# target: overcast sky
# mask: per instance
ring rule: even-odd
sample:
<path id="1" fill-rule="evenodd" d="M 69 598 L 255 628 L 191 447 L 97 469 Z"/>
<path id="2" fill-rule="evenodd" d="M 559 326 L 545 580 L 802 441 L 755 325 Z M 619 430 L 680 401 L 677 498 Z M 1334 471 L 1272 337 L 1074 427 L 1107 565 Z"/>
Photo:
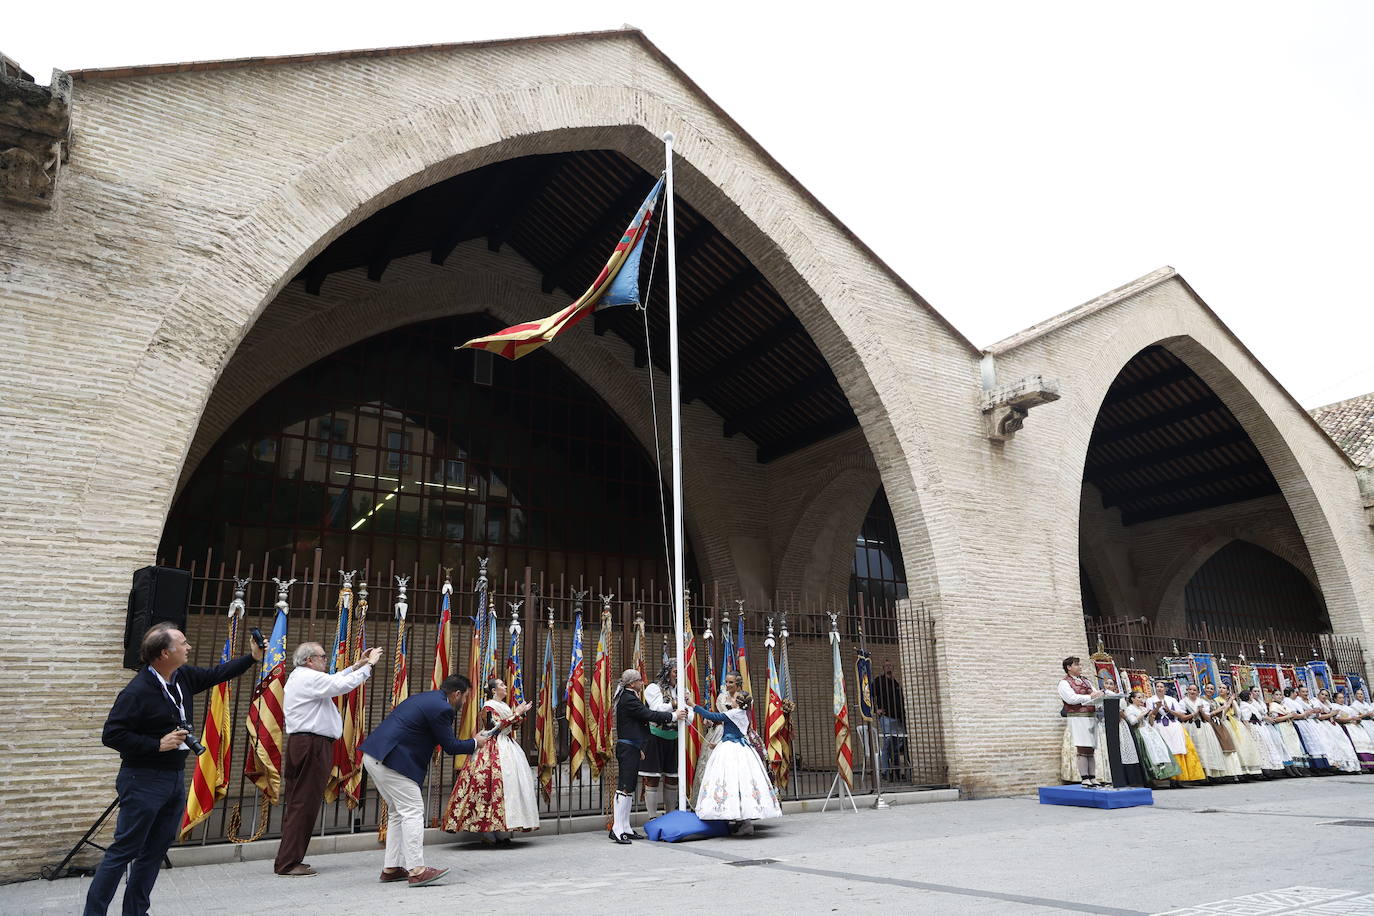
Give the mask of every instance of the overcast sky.
<path id="1" fill-rule="evenodd" d="M 58 4 L 12 3 L 0 17 L 0 49 L 45 83 L 52 67 L 71 69 L 461 41 L 637 26 L 918 291 L 976 344 L 985 345 L 1166 264 L 1174 266 L 1301 403 L 1310 408 L 1374 390 L 1374 301 L 1366 277 L 1374 244 L 1374 4 L 1355 0 L 1160 2 L 1143 3 L 976 0 L 819 4 L 750 2 L 619 5 L 521 0 L 511 3 L 239 2 L 77 2 Z"/>

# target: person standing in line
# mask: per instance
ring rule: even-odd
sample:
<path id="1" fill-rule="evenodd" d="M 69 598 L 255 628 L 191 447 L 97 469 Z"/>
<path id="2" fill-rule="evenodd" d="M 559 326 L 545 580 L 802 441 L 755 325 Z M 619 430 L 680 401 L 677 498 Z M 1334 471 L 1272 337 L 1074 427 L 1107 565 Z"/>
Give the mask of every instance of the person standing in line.
<path id="1" fill-rule="evenodd" d="M 893 675 L 893 665 L 890 660 L 885 662 L 883 673 L 873 679 L 870 689 L 875 712 L 878 717 L 879 734 L 881 738 L 883 779 L 892 779 L 896 774 L 896 770 L 906 751 L 905 703 L 902 687 Z"/>
<path id="2" fill-rule="evenodd" d="M 436 745 L 451 755 L 472 755 L 489 740 L 485 733 L 479 732 L 471 739 L 458 739 L 453 732 L 454 714 L 471 693 L 471 683 L 465 675 L 450 675 L 437 689 L 417 694 L 400 703 L 361 744 L 365 769 L 389 808 L 385 857 L 380 882 L 407 881 L 411 888 L 433 884 L 450 870 L 425 866 L 423 853 L 424 801 L 420 786 L 424 782 Z"/>
<path id="3" fill-rule="evenodd" d="M 1087 678 L 1083 677 L 1079 657 L 1071 656 L 1063 659 L 1062 666 L 1065 673 L 1057 689 L 1076 754 L 1076 762 L 1082 786 L 1095 789 L 1103 784 L 1095 776 L 1095 752 L 1097 741 L 1097 720 L 1094 705 L 1102 696 L 1102 691 L 1093 688 Z"/>
<path id="4" fill-rule="evenodd" d="M 323 799 L 323 793 L 332 766 L 335 741 L 342 735 L 342 718 L 334 698 L 350 692 L 368 679 L 381 654 L 381 648 L 372 648 L 350 667 L 335 674 L 326 673 L 327 656 L 321 644 L 308 641 L 297 646 L 292 658 L 293 670 L 284 687 L 284 714 L 287 737 L 283 774 L 284 782 L 282 832 L 273 872 L 280 876 L 313 876 L 317 871 L 303 861 Z"/>
<path id="5" fill-rule="evenodd" d="M 89 886 L 84 909 L 85 916 L 104 916 L 126 870 L 128 874 L 122 909 L 125 916 L 142 916 L 148 912 L 151 894 L 164 856 L 174 840 L 185 809 L 186 795 L 184 773 L 195 694 L 245 673 L 263 658 L 263 650 L 250 639 L 251 654 L 206 669 L 187 664 L 192 647 L 181 630 L 169 623 L 159 623 L 148 629 L 140 646 L 144 666 L 118 694 L 102 731 L 102 743 L 120 753 L 121 765 L 116 784 L 119 806 L 115 834 Z"/>

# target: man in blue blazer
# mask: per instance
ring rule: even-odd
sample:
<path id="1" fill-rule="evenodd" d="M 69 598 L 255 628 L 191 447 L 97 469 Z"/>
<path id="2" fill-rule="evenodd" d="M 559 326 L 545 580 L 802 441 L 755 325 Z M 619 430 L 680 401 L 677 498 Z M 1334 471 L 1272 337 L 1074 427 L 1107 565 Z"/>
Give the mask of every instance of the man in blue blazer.
<path id="1" fill-rule="evenodd" d="M 360 745 L 364 766 L 389 808 L 384 868 L 379 879 L 383 882 L 406 880 L 411 888 L 434 883 L 449 871 L 423 865 L 424 798 L 421 791 L 435 746 L 454 756 L 472 754 L 489 739 L 480 731 L 472 740 L 457 739 L 452 729 L 455 715 L 472 690 L 468 677 L 454 674 L 442 682 L 439 689 L 417 694 L 400 703 Z"/>
<path id="2" fill-rule="evenodd" d="M 127 866 L 128 874 L 122 909 L 125 916 L 139 916 L 148 912 L 150 897 L 164 855 L 174 840 L 184 812 L 186 796 L 184 777 L 188 731 L 181 725 L 194 723 L 193 695 L 244 673 L 262 659 L 263 651 L 250 639 L 252 653 L 208 669 L 187 665 L 192 647 L 180 630 L 167 622 L 149 628 L 140 646 L 144 666 L 118 694 L 103 728 L 102 743 L 119 752 L 122 761 L 116 784 L 120 809 L 114 837 L 88 889 L 84 916 L 104 916 Z"/>

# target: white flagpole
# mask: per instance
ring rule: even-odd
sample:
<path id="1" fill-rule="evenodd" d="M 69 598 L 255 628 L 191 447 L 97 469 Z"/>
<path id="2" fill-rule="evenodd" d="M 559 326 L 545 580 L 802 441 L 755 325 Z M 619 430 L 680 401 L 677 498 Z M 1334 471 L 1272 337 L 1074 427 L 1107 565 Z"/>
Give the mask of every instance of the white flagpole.
<path id="1" fill-rule="evenodd" d="M 683 501 L 679 343 L 678 328 L 672 144 L 675 136 L 670 131 L 662 136 L 665 146 L 665 209 L 668 244 L 668 318 L 670 361 L 671 447 L 674 531 L 672 580 L 675 629 L 675 653 L 678 681 L 676 693 L 680 704 L 685 694 L 684 643 L 685 550 Z M 685 720 L 678 722 L 678 810 L 686 810 L 687 787 L 683 779 L 686 773 L 686 736 L 687 724 Z"/>

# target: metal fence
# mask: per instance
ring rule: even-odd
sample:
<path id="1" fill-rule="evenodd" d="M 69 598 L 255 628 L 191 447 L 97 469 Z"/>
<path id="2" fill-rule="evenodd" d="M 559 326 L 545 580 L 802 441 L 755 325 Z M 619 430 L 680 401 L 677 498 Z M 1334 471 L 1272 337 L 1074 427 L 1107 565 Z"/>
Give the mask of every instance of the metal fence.
<path id="1" fill-rule="evenodd" d="M 704 626 L 711 618 L 718 675 L 722 649 L 721 620 L 728 615 L 733 639 L 743 618 L 751 683 L 761 712 L 768 680 L 768 657 L 764 644 L 770 618 L 779 634 L 785 614 L 792 697 L 793 775 L 782 796 L 787 799 L 826 797 L 835 777 L 833 671 L 829 635 L 831 610 L 839 614 L 850 721 L 854 726 L 855 793 L 873 792 L 875 750 L 884 749 L 882 788 L 946 785 L 947 775 L 936 683 L 935 628 L 923 605 L 834 607 L 789 593 L 742 599 L 714 585 L 693 592 L 689 605 L 704 690 Z M 250 626 L 271 633 L 277 589 L 271 578 L 298 579 L 290 594 L 288 653 L 304 640 L 332 646 L 337 626 L 338 567 L 360 569 L 354 581 L 355 606 L 365 584 L 367 592 L 366 644 L 383 648 L 382 663 L 366 686 L 365 733 L 382 720 L 390 706 L 397 625 L 392 609 L 398 595 L 396 576 L 407 576 L 408 689 L 413 694 L 430 688 L 445 571 L 326 562 L 318 550 L 309 569 L 270 567 L 243 558 L 183 557 L 179 552 L 159 562 L 190 570 L 193 583 L 186 631 L 193 645 L 192 664 L 217 664 L 227 633 L 227 610 L 237 577 L 249 579 L 238 654 Z M 590 592 L 583 607 L 585 667 L 592 669 L 600 628 L 601 595 L 613 595 L 612 669 L 617 673 L 630 665 L 636 613 L 643 615 L 647 635 L 641 650 L 652 677 L 672 636 L 672 606 L 659 583 L 547 581 L 540 572 L 489 570 L 489 601 L 497 613 L 501 665 L 507 655 L 512 603 L 519 602 L 524 698 L 536 700 L 550 613 L 553 619 L 554 679 L 558 689 L 559 759 L 550 800 L 538 797 L 545 828 L 558 832 L 565 818 L 601 812 L 612 786 L 586 769 L 570 775 L 563 688 L 568 676 L 575 605 L 573 590 Z M 257 825 L 258 792 L 242 772 L 248 741 L 245 729 L 253 675 L 233 681 L 229 733 L 233 739 L 228 796 L 181 842 L 194 846 L 230 840 L 232 814 L 241 819 L 234 836 L 279 836 L 281 807 L 270 807 L 267 825 Z M 854 656 L 862 634 L 878 674 L 890 666 L 906 698 L 905 720 L 891 734 L 869 741 L 872 728 L 858 716 Z M 451 569 L 451 673 L 466 673 L 475 607 L 475 568 Z M 342 800 L 324 806 L 317 830 L 322 835 L 376 831 L 380 815 L 378 795 L 365 778 L 361 805 L 350 810 Z M 455 780 L 454 758 L 444 757 L 431 768 L 425 790 L 429 818 L 437 825 Z M 529 715 L 515 737 L 533 760 L 535 716 Z"/>
<path id="2" fill-rule="evenodd" d="M 1325 660 L 1333 673 L 1367 675 L 1365 659 L 1359 638 L 1328 633 L 1289 631 L 1272 628 L 1254 629 L 1210 627 L 1205 623 L 1181 632 L 1158 632 L 1146 617 L 1121 619 L 1089 624 L 1088 633 L 1091 641 L 1100 640 L 1119 665 L 1159 672 L 1159 659 L 1194 652 L 1205 652 L 1232 662 L 1269 663 L 1300 666 L 1314 660 Z"/>

